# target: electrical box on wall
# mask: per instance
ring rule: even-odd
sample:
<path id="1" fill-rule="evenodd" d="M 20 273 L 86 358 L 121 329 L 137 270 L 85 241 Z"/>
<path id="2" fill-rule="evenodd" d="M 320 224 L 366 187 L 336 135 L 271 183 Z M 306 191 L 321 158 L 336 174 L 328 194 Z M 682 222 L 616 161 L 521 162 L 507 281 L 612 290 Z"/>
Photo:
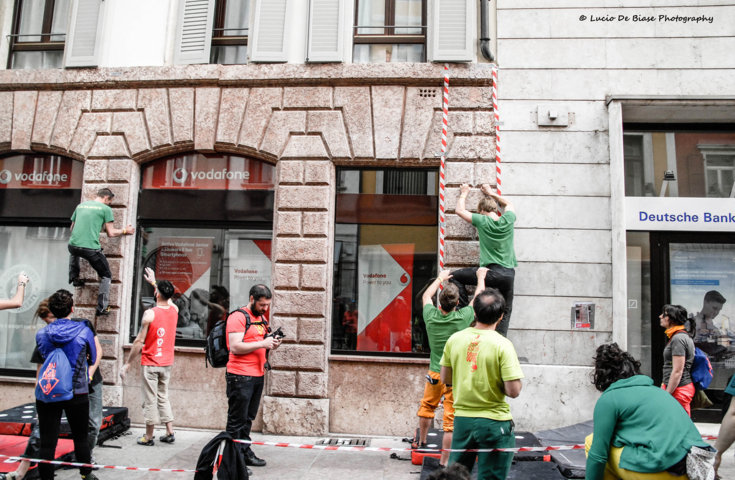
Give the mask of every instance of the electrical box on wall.
<path id="1" fill-rule="evenodd" d="M 566 105 L 549 104 L 547 105 L 538 105 L 537 116 L 537 120 L 538 126 L 552 126 L 565 127 L 569 125 L 569 113 Z"/>
<path id="2" fill-rule="evenodd" d="M 590 302 L 577 302 L 573 304 L 571 311 L 571 329 L 584 329 L 586 330 L 594 328 L 595 304 Z"/>

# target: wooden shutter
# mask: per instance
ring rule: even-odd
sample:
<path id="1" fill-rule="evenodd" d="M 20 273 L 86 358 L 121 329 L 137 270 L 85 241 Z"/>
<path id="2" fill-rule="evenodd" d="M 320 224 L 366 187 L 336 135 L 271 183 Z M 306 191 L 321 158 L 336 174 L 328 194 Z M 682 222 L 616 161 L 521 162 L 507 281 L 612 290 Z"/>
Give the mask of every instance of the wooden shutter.
<path id="1" fill-rule="evenodd" d="M 99 64 L 99 47 L 101 36 L 101 20 L 103 16 L 103 0 L 72 0 L 70 23 L 67 32 L 65 48 L 65 67 L 93 67 Z"/>
<path id="2" fill-rule="evenodd" d="M 431 49 L 431 61 L 469 62 L 474 60 L 474 49 L 476 25 L 476 13 L 479 3 L 474 0 L 434 0 L 431 15 L 431 28 L 429 32 Z"/>
<path id="3" fill-rule="evenodd" d="M 250 54 L 250 60 L 254 62 L 287 62 L 286 41 L 286 19 L 288 0 L 256 0 L 252 40 Z"/>
<path id="4" fill-rule="evenodd" d="M 214 6 L 215 0 L 180 0 L 174 56 L 174 64 L 200 64 L 209 63 L 214 14 Z"/>
<path id="5" fill-rule="evenodd" d="M 307 62 L 343 62 L 343 39 L 345 8 L 345 0 L 310 0 L 309 11 Z"/>

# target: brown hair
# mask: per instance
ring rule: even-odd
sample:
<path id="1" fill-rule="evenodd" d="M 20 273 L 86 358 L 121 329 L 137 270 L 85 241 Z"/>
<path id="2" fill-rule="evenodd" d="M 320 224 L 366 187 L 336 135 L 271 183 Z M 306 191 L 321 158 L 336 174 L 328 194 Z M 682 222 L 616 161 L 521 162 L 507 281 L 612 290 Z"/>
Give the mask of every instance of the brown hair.
<path id="1" fill-rule="evenodd" d="M 459 292 L 458 288 L 455 284 L 451 283 L 447 283 L 442 290 L 439 296 L 439 303 L 443 311 L 448 312 L 452 311 L 458 304 L 459 300 Z"/>
<path id="2" fill-rule="evenodd" d="M 488 213 L 498 212 L 499 210 L 496 200 L 489 196 L 485 196 L 478 202 L 478 206 L 477 208 L 479 213 L 487 212 Z"/>

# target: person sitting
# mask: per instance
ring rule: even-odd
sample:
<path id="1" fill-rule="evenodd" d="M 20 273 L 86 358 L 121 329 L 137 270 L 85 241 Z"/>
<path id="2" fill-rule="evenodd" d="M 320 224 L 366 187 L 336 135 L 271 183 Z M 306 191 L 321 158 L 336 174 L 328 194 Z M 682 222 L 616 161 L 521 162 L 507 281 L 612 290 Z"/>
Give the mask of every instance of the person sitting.
<path id="1" fill-rule="evenodd" d="M 594 432 L 585 439 L 585 450 L 587 454 L 586 480 L 629 479 L 687 479 L 686 468 L 687 455 L 693 446 L 705 449 L 710 448 L 679 403 L 667 392 L 653 385 L 651 377 L 639 374 L 641 363 L 614 343 L 599 346 L 596 351 L 593 384 L 602 394 L 595 405 L 593 417 Z"/>

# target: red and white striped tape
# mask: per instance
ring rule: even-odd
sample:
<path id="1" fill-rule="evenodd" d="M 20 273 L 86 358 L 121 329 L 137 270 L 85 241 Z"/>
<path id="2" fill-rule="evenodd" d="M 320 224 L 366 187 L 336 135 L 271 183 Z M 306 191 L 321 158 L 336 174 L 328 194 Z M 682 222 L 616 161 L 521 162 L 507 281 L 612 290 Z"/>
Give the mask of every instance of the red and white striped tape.
<path id="1" fill-rule="evenodd" d="M 53 460 L 49 460 L 11 456 L 0 454 L 0 457 L 3 457 L 12 462 L 19 462 L 25 460 L 35 463 L 43 463 L 77 468 L 86 467 L 96 469 L 107 469 L 133 471 L 157 472 L 176 473 L 196 473 L 198 470 L 188 469 L 179 469 L 157 468 L 143 467 L 121 466 L 94 464 L 88 464 L 76 462 L 69 462 Z"/>
<path id="2" fill-rule="evenodd" d="M 444 65 L 443 104 L 441 143 L 440 172 L 439 181 L 439 271 L 444 270 L 445 250 L 445 188 L 446 184 L 445 169 L 445 164 L 447 145 L 448 111 L 449 89 L 449 69 L 447 64 Z"/>
<path id="3" fill-rule="evenodd" d="M 495 133 L 496 153 L 495 161 L 496 165 L 496 190 L 498 195 L 502 195 L 501 190 L 502 190 L 501 167 L 501 150 L 500 127 L 500 120 L 498 104 L 498 69 L 497 65 L 493 65 L 492 70 L 492 105 L 493 109 Z"/>

